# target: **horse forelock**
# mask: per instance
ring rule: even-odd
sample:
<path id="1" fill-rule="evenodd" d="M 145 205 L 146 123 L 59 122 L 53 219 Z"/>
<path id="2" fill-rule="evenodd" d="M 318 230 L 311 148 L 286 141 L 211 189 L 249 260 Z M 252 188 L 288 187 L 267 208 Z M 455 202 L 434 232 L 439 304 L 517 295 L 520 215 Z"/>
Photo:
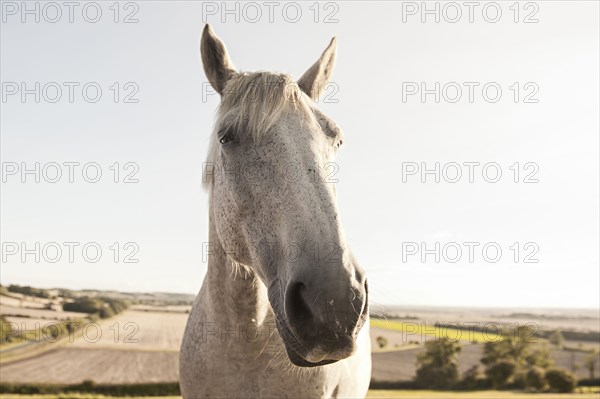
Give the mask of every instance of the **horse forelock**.
<path id="1" fill-rule="evenodd" d="M 286 112 L 290 111 L 298 113 L 302 116 L 301 120 L 306 121 L 309 125 L 317 123 L 312 109 L 312 101 L 300 88 L 291 76 L 284 74 L 268 72 L 238 73 L 227 82 L 223 91 L 214 130 L 211 135 L 209 150 L 206 163 L 214 166 L 216 152 L 219 148 L 218 131 L 224 128 L 233 128 L 238 134 L 247 136 L 251 140 L 260 141 L 267 133 L 282 117 Z M 212 174 L 209 168 L 205 168 L 203 179 L 205 188 L 210 189 L 213 181 Z"/>

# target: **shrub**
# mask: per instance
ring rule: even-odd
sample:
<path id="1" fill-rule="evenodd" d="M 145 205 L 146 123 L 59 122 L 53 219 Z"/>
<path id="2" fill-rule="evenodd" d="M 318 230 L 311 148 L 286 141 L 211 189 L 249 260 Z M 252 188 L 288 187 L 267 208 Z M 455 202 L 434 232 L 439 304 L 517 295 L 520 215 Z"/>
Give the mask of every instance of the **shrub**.
<path id="1" fill-rule="evenodd" d="M 10 340 L 14 333 L 13 325 L 4 318 L 4 316 L 0 316 L 0 342 L 10 341 Z"/>
<path id="2" fill-rule="evenodd" d="M 430 389 L 451 389 L 458 381 L 458 368 L 454 365 L 449 365 L 438 367 L 430 364 L 420 367 L 417 371 L 415 381 L 419 387 Z"/>
<path id="3" fill-rule="evenodd" d="M 377 343 L 380 348 L 385 348 L 383 347 L 387 346 L 388 342 L 386 338 L 382 336 L 378 336 L 376 339 Z"/>
<path id="4" fill-rule="evenodd" d="M 67 329 L 64 323 L 53 323 L 42 327 L 42 333 L 44 337 L 52 342 L 61 339 L 66 332 L 67 334 Z"/>
<path id="5" fill-rule="evenodd" d="M 108 318 L 114 316 L 115 312 L 113 311 L 111 307 L 107 306 L 103 307 L 99 310 L 99 317 L 103 319 L 106 318 Z"/>
<path id="6" fill-rule="evenodd" d="M 488 388 L 489 381 L 483 378 L 481 374 L 480 368 L 477 364 L 464 372 L 461 380 L 458 386 L 460 389 L 471 390 L 480 389 L 484 389 Z"/>
<path id="7" fill-rule="evenodd" d="M 517 370 L 513 374 L 511 378 L 504 384 L 503 388 L 508 389 L 515 389 L 522 390 L 527 387 L 527 380 L 526 382 L 527 374 L 527 370 L 519 370 L 519 368 L 517 365 Z"/>
<path id="8" fill-rule="evenodd" d="M 551 369 L 546 371 L 545 376 L 549 386 L 552 390 L 564 393 L 573 392 L 577 384 L 576 377 L 565 369 Z"/>
<path id="9" fill-rule="evenodd" d="M 516 367 L 516 363 L 512 360 L 508 359 L 504 359 L 496 362 L 492 365 L 487 368 L 485 372 L 487 376 L 490 380 L 492 384 L 496 388 L 501 388 L 505 387 L 508 381 L 515 371 Z"/>
<path id="10" fill-rule="evenodd" d="M 544 369 L 534 366 L 528 371 L 525 377 L 525 387 L 537 390 L 542 390 L 545 388 L 546 382 Z"/>

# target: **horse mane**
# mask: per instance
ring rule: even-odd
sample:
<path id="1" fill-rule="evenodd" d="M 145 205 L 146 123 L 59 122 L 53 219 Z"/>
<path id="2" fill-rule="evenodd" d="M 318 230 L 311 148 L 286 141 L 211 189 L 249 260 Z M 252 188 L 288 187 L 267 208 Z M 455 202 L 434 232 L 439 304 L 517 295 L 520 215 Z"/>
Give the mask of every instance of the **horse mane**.
<path id="1" fill-rule="evenodd" d="M 240 73 L 233 76 L 226 84 L 223 91 L 214 130 L 211 135 L 209 150 L 206 163 L 210 168 L 205 167 L 203 174 L 203 184 L 208 190 L 212 187 L 215 156 L 219 146 L 217 129 L 233 129 L 238 134 L 248 135 L 250 139 L 258 141 L 276 124 L 287 111 L 300 112 L 311 123 L 316 123 L 315 117 L 311 109 L 311 100 L 300 88 L 293 78 L 286 74 L 260 71 L 251 73 Z"/>

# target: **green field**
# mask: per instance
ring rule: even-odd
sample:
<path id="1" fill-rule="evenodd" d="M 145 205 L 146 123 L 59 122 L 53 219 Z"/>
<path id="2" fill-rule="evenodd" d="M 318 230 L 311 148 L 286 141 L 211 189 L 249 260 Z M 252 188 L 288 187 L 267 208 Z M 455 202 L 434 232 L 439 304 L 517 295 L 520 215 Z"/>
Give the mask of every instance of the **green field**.
<path id="1" fill-rule="evenodd" d="M 593 387 L 591 388 L 583 388 L 579 392 L 568 394 L 546 393 L 529 393 L 506 391 L 473 391 L 465 392 L 443 391 L 415 390 L 370 390 L 366 398 L 392 398 L 409 399 L 413 398 L 418 399 L 441 399 L 445 398 L 454 399 L 555 399 L 596 399 L 600 398 L 600 387 Z M 75 394 L 55 395 L 20 395 L 6 394 L 0 396 L 3 399 L 127 399 L 98 395 L 79 395 Z M 178 396 L 169 396 L 167 397 L 136 397 L 136 399 L 182 399 Z"/>
<path id="2" fill-rule="evenodd" d="M 372 327 L 403 332 L 410 335 L 427 336 L 438 338 L 446 337 L 452 340 L 468 341 L 475 342 L 488 342 L 501 340 L 502 336 L 491 331 L 486 333 L 461 329 L 450 328 L 427 325 L 425 323 L 405 322 L 393 320 L 375 319 L 371 319 L 370 324 Z"/>

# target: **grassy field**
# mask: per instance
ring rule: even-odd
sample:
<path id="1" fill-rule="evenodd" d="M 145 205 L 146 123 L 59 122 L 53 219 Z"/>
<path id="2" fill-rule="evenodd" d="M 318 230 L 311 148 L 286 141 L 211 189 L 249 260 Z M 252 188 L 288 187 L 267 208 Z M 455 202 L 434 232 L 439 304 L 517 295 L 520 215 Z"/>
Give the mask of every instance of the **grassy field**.
<path id="1" fill-rule="evenodd" d="M 505 391 L 476 391 L 466 392 L 415 390 L 369 390 L 367 398 L 389 398 L 409 399 L 413 398 L 418 399 L 491 399 L 598 399 L 600 396 L 600 387 L 594 387 L 583 392 L 579 392 L 568 394 L 544 393 L 528 393 Z M 8 394 L 6 395 L 0 395 L 2 399 L 102 399 L 119 399 L 121 398 L 93 395 L 79 395 L 75 394 L 63 395 L 16 395 Z M 168 396 L 166 397 L 136 397 L 136 399 L 181 399 L 181 396 Z"/>
<path id="2" fill-rule="evenodd" d="M 455 340 L 475 342 L 487 342 L 500 340 L 503 337 L 492 330 L 486 333 L 476 331 L 472 331 L 428 325 L 422 322 L 406 322 L 393 320 L 375 319 L 371 319 L 371 327 L 399 331 L 405 334 L 414 336 L 416 341 L 420 341 L 427 336 L 438 339 L 439 338 L 446 337 Z"/>
<path id="3" fill-rule="evenodd" d="M 13 293 L 9 296 L 5 295 L 0 295 L 0 309 L 2 314 L 10 321 L 16 323 L 19 329 L 23 318 L 37 319 L 42 326 L 57 320 L 63 320 L 86 317 L 86 313 L 72 312 L 47 308 L 50 304 L 54 304 L 60 308 L 56 303 L 48 299 L 34 297 Z"/>
<path id="4" fill-rule="evenodd" d="M 188 315 L 184 313 L 130 311 L 128 310 L 114 317 L 94 323 L 84 335 L 80 330 L 72 343 L 67 336 L 60 344 L 47 344 L 41 353 L 11 361 L 8 353 L 1 354 L 2 364 L 1 382 L 74 384 L 86 380 L 93 380 L 97 383 L 112 383 L 123 384 L 141 382 L 151 382 L 178 381 L 178 352 Z"/>
<path id="5" fill-rule="evenodd" d="M 0 382 L 29 383 L 75 384 L 86 380 L 92 380 L 98 383 L 109 383 L 120 384 L 161 382 L 178 380 L 178 353 L 173 351 L 155 351 L 112 349 L 101 348 L 97 349 L 92 349 L 69 347 L 62 347 L 34 357 L 2 365 Z"/>
<path id="6" fill-rule="evenodd" d="M 189 315 L 182 312 L 168 312 L 127 310 L 122 313 L 106 320 L 99 321 L 94 328 L 90 328 L 89 334 L 92 339 L 80 338 L 68 347 L 78 347 L 90 349 L 98 349 L 102 348 L 113 349 L 169 351 L 179 351 L 185 326 Z M 100 334 L 100 339 L 95 338 L 96 333 Z"/>
<path id="7" fill-rule="evenodd" d="M 37 308 L 41 309 L 45 308 L 48 304 L 52 302 L 51 300 L 44 298 L 39 298 L 25 295 L 18 293 L 11 293 L 8 295 L 0 295 L 0 307 L 16 307 Z"/>

